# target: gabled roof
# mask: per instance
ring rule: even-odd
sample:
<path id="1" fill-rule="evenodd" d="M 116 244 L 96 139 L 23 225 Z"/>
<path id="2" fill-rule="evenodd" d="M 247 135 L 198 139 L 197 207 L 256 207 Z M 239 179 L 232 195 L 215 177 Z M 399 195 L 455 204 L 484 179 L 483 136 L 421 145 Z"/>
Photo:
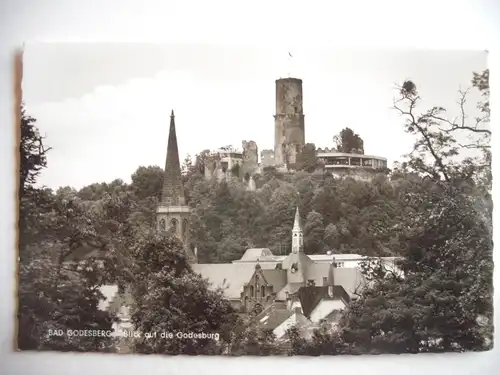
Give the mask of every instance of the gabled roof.
<path id="1" fill-rule="evenodd" d="M 295 311 L 292 311 L 280 309 L 275 309 L 268 312 L 264 314 L 259 314 L 258 318 L 257 323 L 262 329 L 267 330 L 273 330 L 279 326 L 290 317 L 295 314 Z"/>
<path id="2" fill-rule="evenodd" d="M 342 286 L 337 285 L 333 287 L 333 292 L 332 296 L 329 295 L 328 290 L 328 286 L 313 286 L 303 287 L 299 289 L 298 294 L 298 298 L 300 301 L 303 312 L 304 315 L 309 318 L 315 307 L 323 300 L 343 300 L 347 304 L 350 300 L 350 298 Z"/>
<path id="3" fill-rule="evenodd" d="M 240 261 L 256 261 L 261 258 L 268 257 L 273 257 L 273 254 L 269 248 L 250 248 L 245 251 L 245 252 Z"/>
<path id="4" fill-rule="evenodd" d="M 255 271 L 255 264 L 251 263 L 227 263 L 223 264 L 192 264 L 193 271 L 208 279 L 212 287 L 228 286 L 224 291 L 224 296 L 229 299 L 235 299 L 239 300 L 245 284 L 249 282 Z M 265 264 L 261 264 L 262 269 L 274 268 L 275 264 Z"/>
<path id="5" fill-rule="evenodd" d="M 293 252 L 291 253 L 283 260 L 282 265 L 283 269 L 290 270 L 287 274 L 289 283 L 301 282 L 305 282 L 308 278 L 309 269 L 314 263 L 306 254 L 301 251 L 295 253 Z M 294 267 L 295 272 L 291 272 Z"/>

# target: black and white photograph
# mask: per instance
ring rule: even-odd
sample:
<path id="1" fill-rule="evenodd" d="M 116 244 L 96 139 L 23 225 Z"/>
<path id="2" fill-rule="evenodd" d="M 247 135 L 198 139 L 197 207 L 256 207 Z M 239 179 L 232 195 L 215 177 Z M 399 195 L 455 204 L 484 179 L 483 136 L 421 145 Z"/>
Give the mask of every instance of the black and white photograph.
<path id="1" fill-rule="evenodd" d="M 198 44 L 52 43 L 26 43 L 18 59 L 20 100 L 18 263 L 16 350 L 134 354 L 243 356 L 319 356 L 488 351 L 493 348 L 493 254 L 491 145 L 488 52 L 483 50 L 357 49 L 282 46 L 270 47 Z"/>

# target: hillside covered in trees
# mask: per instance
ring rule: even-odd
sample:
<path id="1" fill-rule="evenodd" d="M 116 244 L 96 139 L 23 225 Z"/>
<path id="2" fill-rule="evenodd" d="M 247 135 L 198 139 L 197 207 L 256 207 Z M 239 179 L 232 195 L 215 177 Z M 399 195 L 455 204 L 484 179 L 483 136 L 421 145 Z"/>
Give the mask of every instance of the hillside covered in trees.
<path id="1" fill-rule="evenodd" d="M 288 254 L 295 207 L 299 207 L 303 220 L 306 253 L 315 254 L 329 251 L 374 256 L 399 256 L 406 279 L 383 277 L 376 264 L 365 268 L 364 273 L 377 282 L 345 311 L 339 331 L 317 331 L 313 340 L 308 342 L 290 332 L 294 354 L 317 354 L 483 350 L 491 346 L 492 320 L 492 241 L 491 158 L 489 142 L 488 70 L 473 76 L 473 87 L 483 93 L 484 101 L 478 104 L 478 115 L 450 120 L 442 107 L 418 108 L 420 97 L 415 84 L 409 81 L 403 83 L 393 108 L 401 113 L 401 126 L 415 138 L 414 150 L 390 173 L 381 173 L 369 182 L 314 173 L 310 163 L 311 145 L 299 159 L 300 171 L 286 175 L 269 168 L 256 178 L 258 190 L 250 192 L 244 179 L 227 182 L 207 181 L 203 175 L 203 152 L 184 163 L 184 183 L 191 212 L 190 239 L 197 248 L 199 263 L 224 263 L 240 258 L 248 247 L 268 247 L 276 254 Z M 220 291 L 210 291 L 207 282 L 192 272 L 177 241 L 154 233 L 155 211 L 162 187 L 163 170 L 156 166 L 141 166 L 133 173 L 130 184 L 117 180 L 107 183 L 95 183 L 78 190 L 68 187 L 54 191 L 36 186 L 36 179 L 46 166 L 45 152 L 34 120 L 23 111 L 21 128 L 20 231 L 19 347 L 23 349 L 112 350 L 113 339 L 47 337 L 45 331 L 61 327 L 109 329 L 114 318 L 111 313 L 100 311 L 97 307 L 101 295 L 97 287 L 105 284 L 134 285 L 135 308 L 133 318 L 136 326 L 151 330 L 166 324 L 158 317 L 170 315 L 178 326 L 222 333 L 222 347 L 202 339 L 195 348 L 189 343 L 158 347 L 144 341 L 135 343 L 138 352 L 177 353 L 239 353 L 272 354 L 267 336 L 260 341 L 247 323 L 243 324 L 224 300 Z M 468 133 L 475 138 L 468 144 L 460 144 L 454 135 L 459 133 Z M 63 260 L 78 259 L 87 260 L 68 270 Z M 171 296 L 181 290 L 193 296 L 189 302 Z M 347 147 L 363 153 L 363 141 L 354 133 L 358 146 Z M 459 105 L 463 108 L 468 92 L 460 92 Z M 207 310 L 202 318 L 193 312 L 201 306 Z M 341 146 L 345 132 L 336 139 Z M 474 156 L 462 156 L 474 149 Z M 180 281 L 170 282 L 176 274 Z M 161 257 L 159 249 L 166 249 Z"/>

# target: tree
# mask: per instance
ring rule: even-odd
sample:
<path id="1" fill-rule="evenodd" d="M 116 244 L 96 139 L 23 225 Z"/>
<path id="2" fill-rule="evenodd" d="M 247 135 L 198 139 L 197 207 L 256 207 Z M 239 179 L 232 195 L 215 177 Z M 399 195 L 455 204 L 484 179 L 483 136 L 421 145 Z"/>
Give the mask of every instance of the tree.
<path id="1" fill-rule="evenodd" d="M 307 216 L 304 227 L 304 238 L 305 252 L 311 254 L 321 253 L 323 248 L 323 239 L 325 230 L 323 222 L 323 218 L 321 214 L 315 211 L 311 211 Z"/>
<path id="2" fill-rule="evenodd" d="M 482 115 L 470 123 L 465 113 L 465 92 L 460 92 L 459 109 L 462 116 L 451 121 L 444 117 L 445 109 L 434 107 L 420 115 L 414 113 L 419 98 L 416 84 L 407 80 L 399 90 L 401 101 L 395 101 L 395 106 L 406 118 L 406 131 L 416 136 L 415 150 L 401 166 L 391 189 L 380 181 L 372 184 L 379 193 L 361 194 L 349 187 L 347 195 L 342 197 L 341 209 L 344 222 L 350 221 L 350 204 L 358 200 L 360 229 L 352 235 L 365 237 L 370 233 L 390 245 L 394 239 L 389 233 L 397 233 L 396 244 L 400 258 L 397 262 L 398 269 L 389 268 L 381 261 L 370 260 L 362 267 L 369 284 L 346 309 L 340 323 L 340 334 L 346 351 L 353 354 L 368 353 L 406 353 L 481 350 L 490 350 L 492 343 L 492 269 L 492 228 L 491 169 L 488 157 L 488 137 L 480 137 L 470 144 L 460 144 L 453 135 L 460 131 L 474 135 L 488 135 L 488 97 L 486 93 L 478 106 Z M 460 164 L 453 159 L 471 147 L 484 152 L 483 156 L 468 157 Z M 487 71 L 474 76 L 473 85 L 487 93 Z M 318 347 L 309 342 L 297 340 L 299 351 L 310 351 Z M 347 224 L 335 223 L 341 236 Z M 337 339 L 322 335 L 328 344 L 337 343 Z M 329 353 L 328 345 L 319 351 L 324 354 Z M 334 233 L 333 227 L 329 226 L 327 234 Z M 340 189 L 336 194 L 343 195 L 347 192 Z M 390 199 L 381 201 L 379 194 Z M 362 224 L 367 219 L 372 225 Z"/>
<path id="3" fill-rule="evenodd" d="M 372 287 L 364 291 L 361 298 L 350 306 L 344 322 L 344 339 L 350 345 L 364 352 L 384 353 L 461 351 L 470 350 L 486 350 L 491 347 L 492 331 L 492 256 L 491 223 L 484 213 L 485 209 L 478 198 L 474 199 L 453 187 L 436 185 L 433 190 L 423 194 L 410 204 L 418 205 L 420 211 L 409 217 L 401 224 L 401 228 L 410 227 L 410 231 L 404 231 L 407 252 L 399 265 L 405 276 L 381 271 L 379 263 L 370 270 L 374 275 Z"/>
<path id="4" fill-rule="evenodd" d="M 43 144 L 44 137 L 41 136 L 38 129 L 35 124 L 37 120 L 26 114 L 24 103 L 21 106 L 21 119 L 20 130 L 21 136 L 19 148 L 20 158 L 20 185 L 19 196 L 22 197 L 26 189 L 33 186 L 41 172 L 47 165 L 46 156 L 51 147 L 45 148 Z"/>
<path id="5" fill-rule="evenodd" d="M 100 285 L 92 272 L 77 272 L 70 269 L 61 269 L 62 265 L 52 259 L 48 252 L 38 252 L 31 261 L 20 263 L 19 295 L 18 332 L 18 347 L 22 350 L 50 350 L 91 352 L 96 351 L 113 351 L 114 337 L 85 336 L 81 335 L 70 336 L 67 331 L 80 330 L 99 330 L 108 332 L 112 330 L 113 317 L 107 312 L 99 310 L 98 304 L 104 297 L 96 286 Z M 49 334 L 61 330 L 63 335 Z M 85 269 L 91 270 L 88 264 Z"/>
<path id="6" fill-rule="evenodd" d="M 280 354 L 280 349 L 276 342 L 276 336 L 271 332 L 262 330 L 255 322 L 253 317 L 242 317 L 234 327 L 232 333 L 231 343 L 228 354 L 235 356 L 246 355 L 257 355 L 264 356 Z"/>
<path id="7" fill-rule="evenodd" d="M 298 154 L 296 158 L 296 169 L 300 171 L 301 170 L 309 172 L 314 172 L 317 166 L 316 147 L 313 143 L 307 143 Z"/>
<path id="8" fill-rule="evenodd" d="M 177 239 L 158 233 L 145 233 L 134 246 L 135 266 L 134 272 L 137 282 L 131 285 L 133 297 L 135 302 L 132 314 L 132 321 L 135 327 L 142 335 L 135 340 L 135 351 L 139 353 L 192 354 L 220 354 L 225 343 L 229 343 L 231 322 L 236 319 L 235 313 L 228 301 L 223 298 L 222 290 L 209 290 L 208 281 L 193 272 L 189 265 L 182 245 Z M 176 338 L 175 340 L 151 338 L 145 334 L 156 332 L 158 336 L 162 332 L 178 332 L 198 334 L 205 337 L 194 338 Z M 220 335 L 220 342 L 213 339 L 215 333 Z"/>
<path id="9" fill-rule="evenodd" d="M 289 184 L 284 184 L 280 186 L 273 192 L 262 224 L 264 232 L 266 235 L 266 240 L 270 248 L 280 248 L 284 245 L 290 244 L 291 240 L 291 232 L 294 220 L 294 214 L 296 209 L 298 198 L 296 190 Z"/>
<path id="10" fill-rule="evenodd" d="M 184 176 L 189 175 L 195 172 L 195 166 L 193 165 L 192 158 L 190 154 L 187 154 L 183 162 L 181 169 Z"/>
<path id="11" fill-rule="evenodd" d="M 324 240 L 325 244 L 331 249 L 338 249 L 340 246 L 340 234 L 338 229 L 333 223 L 329 223 L 325 229 Z"/>
<path id="12" fill-rule="evenodd" d="M 133 173 L 131 177 L 132 181 L 131 188 L 132 190 L 139 200 L 155 197 L 160 200 L 163 183 L 164 174 L 163 169 L 157 166 L 149 166 L 147 167 L 141 166 Z"/>
<path id="13" fill-rule="evenodd" d="M 71 199 L 75 192 L 71 189 L 61 189 L 57 197 L 48 189 L 34 188 L 37 178 L 46 166 L 46 154 L 49 149 L 44 148 L 38 130 L 34 124 L 36 120 L 26 115 L 22 107 L 20 148 L 21 158 L 20 179 L 19 261 L 18 336 L 18 348 L 25 350 L 38 350 L 93 351 L 112 350 L 113 337 L 70 336 L 66 334 L 62 336 L 48 335 L 49 331 L 59 329 L 64 332 L 75 329 L 110 330 L 113 320 L 111 315 L 98 309 L 98 303 L 103 297 L 98 288 L 103 280 L 103 274 L 93 272 L 100 265 L 90 259 L 82 270 L 75 267 L 66 267 L 63 262 L 64 258 L 69 252 L 95 242 L 97 235 L 92 226 L 91 210 L 85 205 Z"/>
<path id="14" fill-rule="evenodd" d="M 407 166 L 409 170 L 436 180 L 444 179 L 446 182 L 472 180 L 475 174 L 490 170 L 490 152 L 489 154 L 491 132 L 488 128 L 489 122 L 489 86 L 488 82 L 489 74 L 486 70 L 481 75 L 475 74 L 473 80 L 473 85 L 478 88 L 486 100 L 477 104 L 481 114 L 470 122 L 470 116 L 466 116 L 466 105 L 469 90 L 459 90 L 459 116 L 451 120 L 446 117 L 446 109 L 436 106 L 420 114 L 415 113 L 421 98 L 414 83 L 409 81 L 405 82 L 399 90 L 400 95 L 399 99 L 395 99 L 393 108 L 406 118 L 405 129 L 408 133 L 416 136 L 416 141 L 412 151 L 408 156 Z M 482 159 L 475 157 L 462 158 L 461 162 L 457 164 L 456 157 L 466 149 L 476 149 L 482 151 L 483 155 Z M 454 136 L 459 132 L 468 134 L 472 141 L 467 144 L 460 144 Z"/>
<path id="15" fill-rule="evenodd" d="M 296 327 L 291 327 L 287 332 L 288 341 L 291 348 L 288 354 L 295 355 L 306 355 L 311 356 L 344 354 L 346 350 L 340 332 L 337 330 L 333 330 L 328 325 L 324 324 L 314 330 L 311 338 L 307 339 L 303 337 L 303 333 Z"/>
<path id="16" fill-rule="evenodd" d="M 354 133 L 352 129 L 348 128 L 344 128 L 339 134 L 332 139 L 338 152 L 364 154 L 364 143 L 362 139 L 359 135 Z"/>
<path id="17" fill-rule="evenodd" d="M 65 259 L 72 254 L 102 249 L 108 246 L 109 232 L 103 235 L 104 221 L 99 220 L 100 212 L 95 209 L 96 202 L 83 202 L 74 196 L 75 192 L 65 189 L 59 189 L 59 197 L 46 190 L 39 191 L 37 196 L 24 195 L 23 203 L 34 198 L 43 204 L 32 205 L 33 210 L 24 212 L 25 218 L 21 231 L 19 273 L 18 348 L 26 350 L 102 351 L 111 351 L 115 340 L 111 337 L 56 335 L 48 336 L 49 331 L 61 330 L 65 333 L 69 330 L 82 329 L 111 331 L 113 318 L 110 313 L 98 309 L 99 301 L 104 298 L 98 288 L 110 280 L 105 269 L 111 266 L 108 262 L 90 258 L 82 264 L 68 264 Z M 38 191 L 32 188 L 31 192 Z"/>

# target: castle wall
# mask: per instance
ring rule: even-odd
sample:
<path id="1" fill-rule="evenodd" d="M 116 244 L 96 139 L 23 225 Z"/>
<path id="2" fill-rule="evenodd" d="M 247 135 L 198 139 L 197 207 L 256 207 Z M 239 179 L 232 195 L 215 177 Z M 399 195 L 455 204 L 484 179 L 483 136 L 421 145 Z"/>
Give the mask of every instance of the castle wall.
<path id="1" fill-rule="evenodd" d="M 295 163 L 297 154 L 305 144 L 305 132 L 303 108 L 303 103 L 302 80 L 294 78 L 276 79 L 276 112 L 275 117 L 275 165 L 281 165 Z"/>
<path id="2" fill-rule="evenodd" d="M 243 140 L 242 143 L 242 147 L 243 151 L 242 156 L 242 163 L 243 175 L 247 174 L 252 175 L 257 170 L 258 166 L 258 147 L 255 141 L 247 141 Z"/>
<path id="3" fill-rule="evenodd" d="M 273 150 L 263 150 L 261 153 L 261 169 L 275 165 L 275 155 Z"/>

